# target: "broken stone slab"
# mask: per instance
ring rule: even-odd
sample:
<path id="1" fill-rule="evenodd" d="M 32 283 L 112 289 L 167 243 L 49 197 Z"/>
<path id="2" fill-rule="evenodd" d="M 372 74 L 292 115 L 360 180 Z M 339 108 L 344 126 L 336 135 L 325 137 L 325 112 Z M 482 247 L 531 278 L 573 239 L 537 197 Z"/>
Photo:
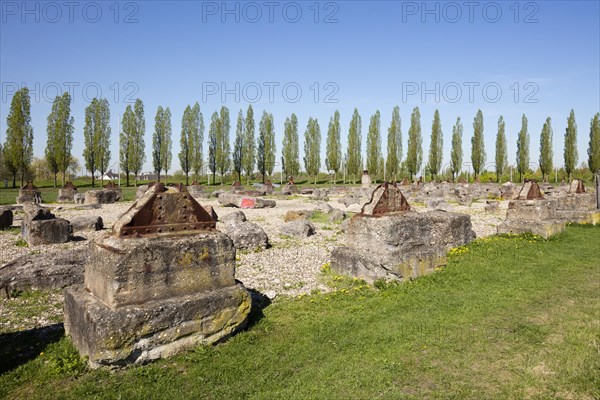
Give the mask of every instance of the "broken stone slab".
<path id="1" fill-rule="evenodd" d="M 313 224 L 308 221 L 304 220 L 297 220 L 284 223 L 280 231 L 282 235 L 300 239 L 306 238 L 315 234 L 316 230 Z"/>
<path id="2" fill-rule="evenodd" d="M 566 222 L 561 220 L 529 220 L 521 219 L 523 220 L 515 219 L 511 220 L 507 219 L 497 227 L 497 232 L 500 234 L 520 234 L 529 233 L 540 236 L 546 239 L 565 230 Z"/>
<path id="3" fill-rule="evenodd" d="M 69 221 L 72 224 L 73 234 L 83 232 L 90 232 L 102 230 L 104 227 L 102 218 L 99 216 L 81 216 L 73 218 Z"/>
<path id="4" fill-rule="evenodd" d="M 20 188 L 16 202 L 18 204 L 23 204 L 32 203 L 37 204 L 42 203 L 41 193 L 35 185 L 31 182 L 27 182 L 27 184 Z"/>
<path id="5" fill-rule="evenodd" d="M 276 206 L 275 200 L 252 197 L 240 195 L 233 193 L 221 193 L 218 198 L 219 203 L 225 207 L 234 207 L 246 209 L 255 208 L 272 208 Z"/>
<path id="6" fill-rule="evenodd" d="M 208 206 L 204 206 L 204 208 L 214 221 L 218 221 L 219 219 L 219 218 L 215 210 L 212 205 L 206 205 Z"/>
<path id="7" fill-rule="evenodd" d="M 42 290 L 55 290 L 60 289 L 83 282 L 84 272 L 84 267 L 88 257 L 87 252 L 78 250 L 47 250 L 42 254 L 29 255 L 20 257 L 9 262 L 0 267 L 0 291 L 8 296 L 13 291 Z"/>
<path id="8" fill-rule="evenodd" d="M 111 204 L 121 200 L 121 192 L 117 190 L 107 189 L 100 190 L 89 190 L 85 192 L 85 198 L 84 203 L 85 205 L 104 204 Z"/>
<path id="9" fill-rule="evenodd" d="M 222 341 L 245 327 L 251 304 L 251 298 L 247 290 L 241 285 L 227 286 L 211 291 L 175 297 L 113 309 L 88 293 L 82 285 L 75 285 L 65 290 L 65 331 L 71 338 L 81 354 L 88 357 L 88 361 L 91 367 L 109 366 L 124 366 L 128 364 L 141 364 L 160 358 L 168 357 L 186 350 L 195 349 L 199 344 L 207 345 Z"/>
<path id="10" fill-rule="evenodd" d="M 499 210 L 499 202 L 494 200 L 487 200 L 486 203 L 485 207 L 485 211 L 491 213 L 497 213 Z"/>
<path id="11" fill-rule="evenodd" d="M 329 201 L 328 192 L 326 189 L 321 189 L 317 188 L 316 190 L 315 188 L 310 196 L 311 200 L 326 201 L 324 202 Z"/>
<path id="12" fill-rule="evenodd" d="M 85 194 L 81 193 L 78 193 L 74 195 L 74 202 L 77 204 L 84 204 L 85 200 Z"/>
<path id="13" fill-rule="evenodd" d="M 435 210 L 450 211 L 452 210 L 452 206 L 451 206 L 442 198 L 431 198 L 433 199 L 428 199 L 426 204 L 429 209 Z"/>
<path id="14" fill-rule="evenodd" d="M 595 225 L 600 224 L 600 211 L 596 207 L 596 201 L 594 193 L 583 192 L 577 193 L 567 193 L 555 197 L 557 204 L 556 217 L 567 222 L 593 224 Z"/>
<path id="15" fill-rule="evenodd" d="M 56 219 L 42 220 L 35 220 L 30 222 L 22 227 L 22 236 L 27 242 L 29 246 L 49 244 L 65 243 L 69 241 L 72 235 L 72 227 L 68 220 L 60 218 L 54 218 Z"/>
<path id="16" fill-rule="evenodd" d="M 136 200 L 141 198 L 145 193 L 148 190 L 149 186 L 150 185 L 146 184 L 144 185 L 140 185 L 136 190 Z"/>
<path id="17" fill-rule="evenodd" d="M 509 181 L 501 185 L 500 189 L 501 197 L 504 200 L 511 200 L 515 199 L 518 193 L 517 192 L 516 185 Z"/>
<path id="18" fill-rule="evenodd" d="M 357 215 L 350 219 L 346 231 L 346 246 L 338 247 L 331 254 L 331 268 L 338 273 L 360 278 L 372 283 L 377 279 L 400 280 L 417 277 L 433 271 L 437 266 L 445 264 L 446 254 L 449 249 L 467 244 L 475 238 L 469 215 L 440 211 L 432 211 L 424 213 L 407 211 L 376 217 Z"/>
<path id="19" fill-rule="evenodd" d="M 284 220 L 286 222 L 302 220 L 307 220 L 313 216 L 314 215 L 314 211 L 306 210 L 292 210 L 285 213 Z"/>
<path id="20" fill-rule="evenodd" d="M 346 216 L 346 213 L 343 211 L 339 209 L 333 209 L 330 215 L 329 220 L 329 221 L 336 222 L 342 221 L 345 220 Z"/>
<path id="21" fill-rule="evenodd" d="M 288 184 L 284 185 L 281 190 L 282 195 L 289 195 L 298 194 L 299 191 L 295 184 L 292 182 L 288 182 Z"/>
<path id="22" fill-rule="evenodd" d="M 333 207 L 326 202 L 327 201 L 320 200 L 316 203 L 315 207 L 315 211 L 318 211 L 325 214 L 329 214 L 333 211 Z"/>
<path id="23" fill-rule="evenodd" d="M 232 238 L 234 245 L 236 249 L 249 249 L 253 250 L 258 249 L 266 249 L 269 245 L 268 237 L 264 230 L 258 225 L 251 222 L 246 221 L 242 222 L 234 222 L 225 224 L 223 231 Z"/>
<path id="24" fill-rule="evenodd" d="M 3 230 L 12 226 L 13 222 L 13 214 L 12 210 L 8 208 L 0 207 L 0 230 Z"/>
<path id="25" fill-rule="evenodd" d="M 230 224 L 241 223 L 247 221 L 246 215 L 241 211 L 235 211 L 233 212 L 228 214 L 223 217 L 222 220 L 223 223 Z"/>
<path id="26" fill-rule="evenodd" d="M 556 219 L 557 217 L 556 211 L 558 203 L 556 199 L 542 199 L 538 200 L 515 200 L 508 202 L 507 219 L 516 220 L 528 220 L 535 221 L 551 219 Z"/>
<path id="27" fill-rule="evenodd" d="M 360 196 L 356 194 L 347 194 L 342 197 L 342 198 L 337 201 L 342 204 L 343 204 L 347 207 L 348 207 L 353 204 L 360 204 Z"/>

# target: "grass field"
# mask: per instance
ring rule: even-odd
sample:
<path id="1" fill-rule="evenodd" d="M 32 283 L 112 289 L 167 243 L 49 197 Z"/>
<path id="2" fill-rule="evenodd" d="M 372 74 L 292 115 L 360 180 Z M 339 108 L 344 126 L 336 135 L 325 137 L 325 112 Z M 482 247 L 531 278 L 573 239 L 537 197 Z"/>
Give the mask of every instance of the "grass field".
<path id="1" fill-rule="evenodd" d="M 337 287 L 336 292 L 309 295 L 291 299 L 278 299 L 263 310 L 255 311 L 249 328 L 225 343 L 214 347 L 199 347 L 194 351 L 146 365 L 113 372 L 105 370 L 87 370 L 70 343 L 60 332 L 46 336 L 46 342 L 35 344 L 38 355 L 0 375 L 0 397 L 15 399 L 118 399 L 188 398 L 193 399 L 410 399 L 435 398 L 509 399 L 596 399 L 600 397 L 600 227 L 570 226 L 565 233 L 547 241 L 531 236 L 487 238 L 452 251 L 447 266 L 434 274 L 400 285 L 378 285 L 379 289 L 368 288 L 360 282 L 330 275 L 325 265 L 323 277 Z M 3 352 L 25 344 L 8 333 L 0 336 Z"/>

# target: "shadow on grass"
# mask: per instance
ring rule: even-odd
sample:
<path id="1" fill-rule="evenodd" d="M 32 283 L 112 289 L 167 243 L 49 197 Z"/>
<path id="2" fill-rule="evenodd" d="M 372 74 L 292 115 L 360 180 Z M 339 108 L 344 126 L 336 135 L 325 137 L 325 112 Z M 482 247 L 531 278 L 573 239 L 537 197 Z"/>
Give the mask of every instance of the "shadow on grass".
<path id="1" fill-rule="evenodd" d="M 249 293 L 250 291 L 252 301 L 251 308 L 248 318 L 248 322 L 245 330 L 249 329 L 256 324 L 265 317 L 263 310 L 268 307 L 272 303 L 268 296 L 254 289 L 248 289 Z"/>
<path id="2" fill-rule="evenodd" d="M 64 335 L 64 328 L 62 323 L 59 323 L 39 328 L 29 329 L 29 330 L 0 334 L 0 374 L 7 372 L 35 358 L 51 344 L 59 341 Z"/>

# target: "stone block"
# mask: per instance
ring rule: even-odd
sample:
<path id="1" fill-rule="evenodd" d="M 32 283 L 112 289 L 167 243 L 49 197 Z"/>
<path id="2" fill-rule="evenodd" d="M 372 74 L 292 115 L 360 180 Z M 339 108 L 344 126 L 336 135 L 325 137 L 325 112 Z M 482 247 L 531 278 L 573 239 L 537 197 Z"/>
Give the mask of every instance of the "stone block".
<path id="1" fill-rule="evenodd" d="M 68 220 L 60 218 L 54 218 L 56 219 L 38 220 L 31 221 L 22 226 L 22 235 L 24 239 L 31 246 L 47 244 L 64 243 L 68 242 L 72 234 L 72 227 Z"/>
<path id="2" fill-rule="evenodd" d="M 566 225 L 565 221 L 559 220 L 536 220 L 514 219 L 510 220 L 508 219 L 498 226 L 497 231 L 500 234 L 520 234 L 529 233 L 540 236 L 546 239 L 556 234 L 564 231 Z"/>
<path id="3" fill-rule="evenodd" d="M 283 235 L 300 239 L 309 237 L 315 234 L 316 230 L 313 224 L 306 220 L 298 220 L 294 221 L 286 222 L 282 227 L 280 231 L 282 235 Z"/>
<path id="4" fill-rule="evenodd" d="M 88 232 L 98 231 L 103 229 L 104 227 L 102 218 L 98 216 L 79 216 L 81 217 L 76 217 L 70 220 L 71 226 L 72 224 L 73 233 Z"/>

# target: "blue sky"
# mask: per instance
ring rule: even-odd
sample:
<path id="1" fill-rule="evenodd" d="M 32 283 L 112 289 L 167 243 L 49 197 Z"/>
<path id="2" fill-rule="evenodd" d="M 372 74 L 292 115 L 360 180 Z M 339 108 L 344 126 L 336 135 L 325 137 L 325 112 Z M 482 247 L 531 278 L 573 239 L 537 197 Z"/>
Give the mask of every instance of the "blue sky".
<path id="1" fill-rule="evenodd" d="M 538 160 L 539 138 L 544 120 L 550 115 L 553 121 L 555 164 L 562 165 L 563 137 L 570 108 L 574 109 L 577 116 L 579 163 L 586 160 L 590 120 L 600 107 L 600 1 L 469 2 L 345 1 L 329 2 L 203 2 L 199 1 L 79 2 L 27 2 L 1 1 L 0 48 L 0 79 L 2 86 L 0 109 L 0 140 L 4 142 L 6 120 L 14 87 L 25 83 L 32 92 L 32 122 L 34 129 L 34 156 L 44 156 L 46 119 L 57 91 L 72 90 L 75 133 L 74 154 L 81 159 L 84 108 L 97 93 L 110 100 L 112 125 L 112 164 L 118 161 L 118 117 L 137 96 L 144 101 L 146 112 L 147 171 L 151 169 L 151 138 L 157 106 L 172 108 L 174 169 L 179 169 L 177 156 L 182 114 L 186 105 L 199 101 L 208 131 L 210 115 L 223 105 L 229 106 L 233 128 L 238 111 L 252 102 L 257 122 L 264 109 L 275 116 L 278 157 L 281 146 L 284 119 L 294 111 L 299 117 L 301 138 L 309 117 L 319 118 L 324 149 L 328 120 L 337 108 L 341 113 L 344 147 L 352 110 L 357 107 L 362 117 L 364 150 L 370 115 L 380 110 L 384 155 L 387 130 L 394 105 L 400 106 L 404 153 L 412 108 L 420 107 L 424 153 L 426 159 L 434 109 L 440 110 L 444 139 L 444 164 L 448 163 L 452 126 L 459 115 L 463 121 L 465 162 L 469 160 L 473 118 L 479 108 L 483 111 L 487 162 L 493 162 L 498 116 L 504 115 L 508 139 L 509 163 L 514 163 L 517 137 L 523 112 L 528 116 L 532 163 Z"/>

